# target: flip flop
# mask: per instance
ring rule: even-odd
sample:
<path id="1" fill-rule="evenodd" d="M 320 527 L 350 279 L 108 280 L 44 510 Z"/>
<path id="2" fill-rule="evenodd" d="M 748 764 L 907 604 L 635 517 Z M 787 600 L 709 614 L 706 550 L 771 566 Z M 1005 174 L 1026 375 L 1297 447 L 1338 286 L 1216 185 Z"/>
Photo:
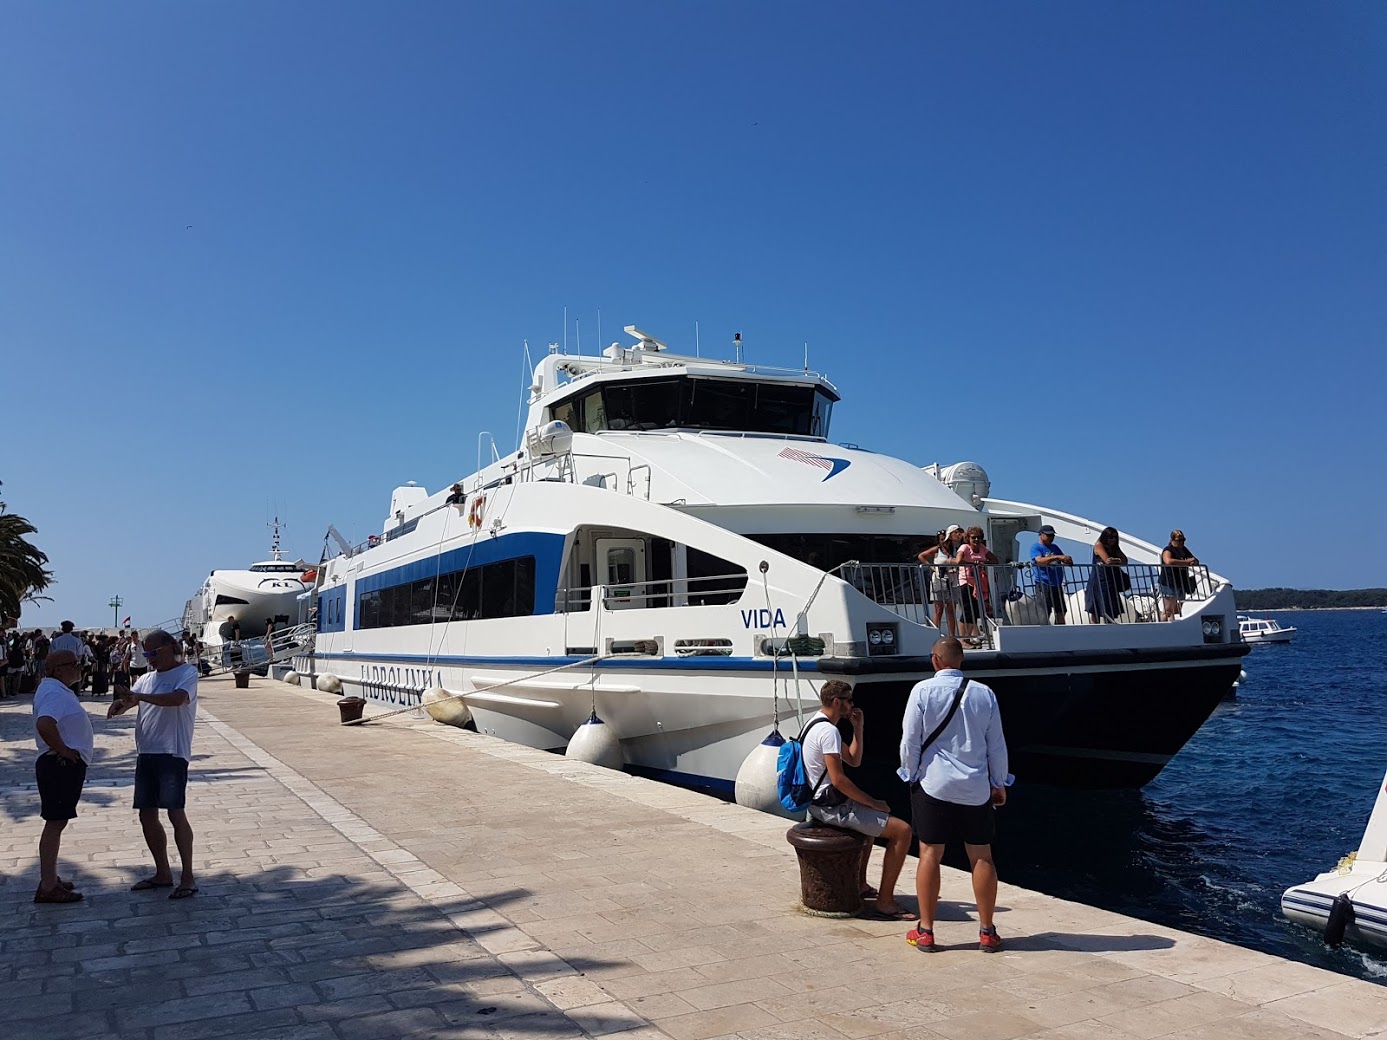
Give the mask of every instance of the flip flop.
<path id="1" fill-rule="evenodd" d="M 891 922 L 911 921 L 916 919 L 917 915 L 912 912 L 899 907 L 893 911 L 883 911 L 874 907 L 867 907 L 858 915 L 864 919 Z"/>
<path id="2" fill-rule="evenodd" d="M 165 888 L 172 888 L 174 884 L 171 880 L 166 882 L 161 881 L 157 881 L 151 878 L 147 878 L 136 883 L 130 887 L 130 891 L 134 892 Z"/>
<path id="3" fill-rule="evenodd" d="M 181 900 L 192 896 L 200 890 L 195 886 L 185 886 L 179 885 L 169 896 L 169 900 Z"/>
<path id="4" fill-rule="evenodd" d="M 80 901 L 84 898 L 81 893 L 58 886 L 46 892 L 36 891 L 33 899 L 35 903 L 70 903 Z"/>
<path id="5" fill-rule="evenodd" d="M 865 886 L 860 893 L 860 897 L 864 900 L 875 900 L 879 894 L 877 889 L 870 886 Z"/>

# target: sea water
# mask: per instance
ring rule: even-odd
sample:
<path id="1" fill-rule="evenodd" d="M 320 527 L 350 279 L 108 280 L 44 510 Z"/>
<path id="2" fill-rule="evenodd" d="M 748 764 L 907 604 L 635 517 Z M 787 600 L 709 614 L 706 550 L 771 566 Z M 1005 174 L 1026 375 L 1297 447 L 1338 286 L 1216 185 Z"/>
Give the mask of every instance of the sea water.
<path id="1" fill-rule="evenodd" d="M 1281 916 L 1280 893 L 1329 869 L 1358 845 L 1387 767 L 1387 613 L 1364 611 L 1271 612 L 1280 623 L 1298 628 L 1291 644 L 1255 645 L 1244 659 L 1245 680 L 1153 782 L 1140 791 L 1079 792 L 1027 787 L 1021 776 L 999 818 L 998 867 L 1003 881 L 1387 985 L 1387 954 L 1325 947 L 1318 934 Z M 997 922 L 1005 935 L 1005 914 Z"/>

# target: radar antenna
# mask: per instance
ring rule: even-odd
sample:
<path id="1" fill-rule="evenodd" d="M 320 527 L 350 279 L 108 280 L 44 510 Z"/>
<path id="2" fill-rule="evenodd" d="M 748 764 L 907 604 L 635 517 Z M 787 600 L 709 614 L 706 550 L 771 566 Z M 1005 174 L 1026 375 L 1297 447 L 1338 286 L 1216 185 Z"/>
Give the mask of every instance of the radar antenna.
<path id="1" fill-rule="evenodd" d="M 273 561 L 281 561 L 281 554 L 280 531 L 282 527 L 287 527 L 287 524 L 282 524 L 276 515 L 271 523 L 266 526 L 271 526 L 273 531 L 271 551 Z"/>

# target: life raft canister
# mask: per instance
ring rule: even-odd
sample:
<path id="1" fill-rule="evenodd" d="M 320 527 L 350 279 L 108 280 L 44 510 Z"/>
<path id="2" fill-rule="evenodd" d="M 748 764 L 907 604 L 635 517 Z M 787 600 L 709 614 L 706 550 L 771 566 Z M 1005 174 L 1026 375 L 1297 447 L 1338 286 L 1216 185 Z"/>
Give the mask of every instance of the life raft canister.
<path id="1" fill-rule="evenodd" d="M 479 496 L 473 501 L 468 514 L 468 525 L 476 529 L 482 525 L 485 513 L 486 497 L 484 494 Z"/>

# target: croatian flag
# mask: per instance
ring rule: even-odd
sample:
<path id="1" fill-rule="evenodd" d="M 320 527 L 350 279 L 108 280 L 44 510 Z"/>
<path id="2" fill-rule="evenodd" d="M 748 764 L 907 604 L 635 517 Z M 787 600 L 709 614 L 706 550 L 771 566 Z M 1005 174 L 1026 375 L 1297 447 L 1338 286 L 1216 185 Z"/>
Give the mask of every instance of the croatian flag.
<path id="1" fill-rule="evenodd" d="M 122 627 L 130 625 L 132 619 L 131 616 L 127 616 L 122 622 Z"/>

